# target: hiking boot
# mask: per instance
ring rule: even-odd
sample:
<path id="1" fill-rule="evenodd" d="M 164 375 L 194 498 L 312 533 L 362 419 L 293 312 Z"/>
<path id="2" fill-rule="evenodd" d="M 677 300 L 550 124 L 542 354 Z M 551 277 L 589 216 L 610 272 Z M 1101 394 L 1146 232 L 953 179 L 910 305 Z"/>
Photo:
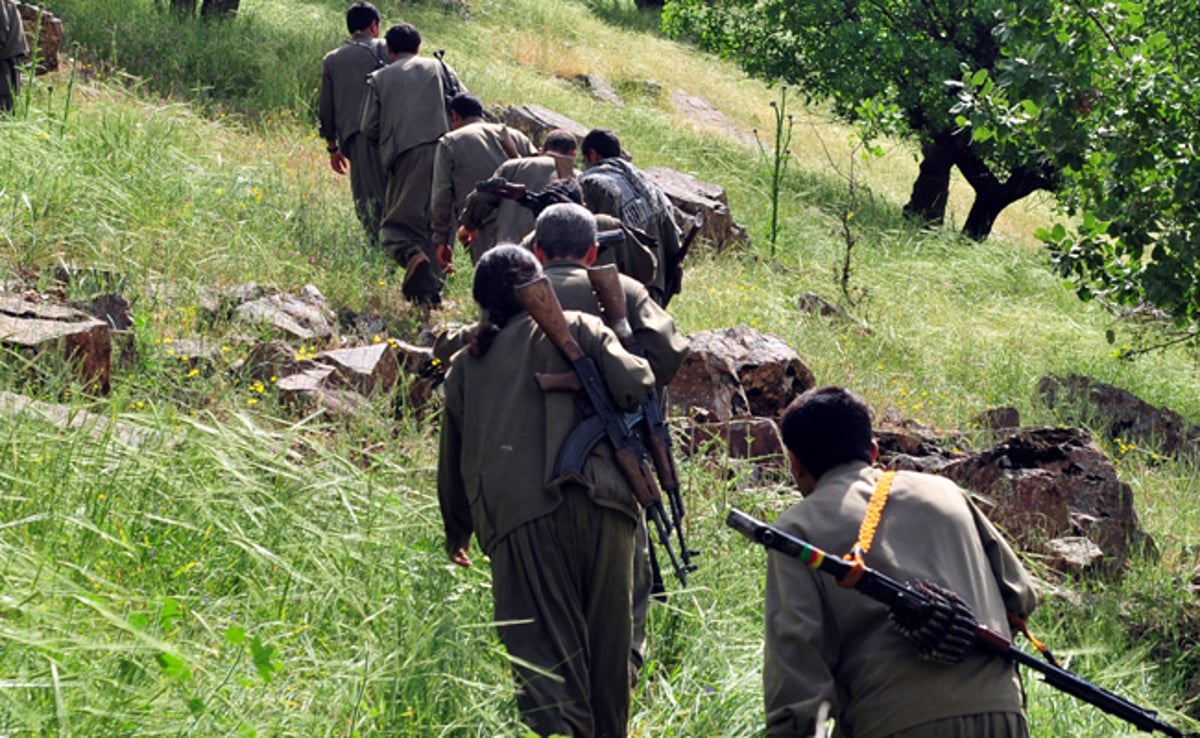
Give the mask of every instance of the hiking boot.
<path id="1" fill-rule="evenodd" d="M 429 259 L 424 253 L 417 251 L 407 262 L 405 266 L 405 274 L 402 284 L 402 293 L 411 304 L 419 306 L 435 306 L 440 304 L 441 300 L 440 295 L 441 281 L 435 272 Z"/>

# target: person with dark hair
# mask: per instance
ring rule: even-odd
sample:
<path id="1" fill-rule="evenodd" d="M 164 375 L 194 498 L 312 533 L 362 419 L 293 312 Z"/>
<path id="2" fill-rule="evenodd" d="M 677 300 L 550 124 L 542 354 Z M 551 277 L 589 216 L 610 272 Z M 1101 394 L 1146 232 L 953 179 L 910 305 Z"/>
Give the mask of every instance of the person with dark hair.
<path id="1" fill-rule="evenodd" d="M 436 148 L 430 206 L 431 231 L 442 268 L 451 269 L 453 259 L 452 246 L 459 232 L 459 217 L 469 194 L 473 192 L 476 182 L 490 178 L 501 163 L 509 159 L 533 155 L 536 150 L 525 134 L 498 123 L 484 121 L 482 101 L 468 92 L 454 96 L 450 103 L 450 131 L 441 137 Z M 470 243 L 471 262 L 476 263 L 486 249 L 483 243 Z"/>
<path id="2" fill-rule="evenodd" d="M 1020 681 L 1013 662 L 979 651 L 951 665 L 920 660 L 916 647 L 890 623 L 888 607 L 851 589 L 835 586 L 829 578 L 777 551 L 768 555 L 765 614 L 764 693 L 768 736 L 796 738 L 813 736 L 822 704 L 826 702 L 840 734 L 858 738 L 948 736 L 963 738 L 1024 738 L 1028 736 Z M 899 581 L 927 581 L 958 595 L 982 624 L 1009 639 L 1011 622 L 1021 622 L 1037 606 L 1035 584 L 1009 545 L 962 489 L 946 478 L 915 472 L 885 472 L 873 466 L 878 452 L 866 403 L 845 388 L 825 387 L 805 391 L 789 405 L 780 428 L 802 499 L 781 515 L 775 526 L 826 551 L 862 557 L 863 565 Z"/>
<path id="3" fill-rule="evenodd" d="M 473 252 L 483 253 L 497 243 L 503 242 L 518 243 L 533 230 L 536 217 L 534 210 L 509 197 L 505 197 L 493 192 L 484 192 L 473 190 L 467 194 L 461 213 L 461 226 L 467 234 Z M 537 155 L 508 159 L 498 166 L 488 179 L 502 179 L 511 184 L 524 186 L 526 192 L 532 194 L 543 193 L 553 180 L 574 176 L 577 145 L 575 136 L 566 130 L 554 129 L 547 134 Z M 577 202 L 581 202 L 581 194 L 577 194 Z"/>
<path id="4" fill-rule="evenodd" d="M 354 2 L 346 12 L 346 25 L 350 35 L 339 47 L 326 54 L 323 60 L 318 102 L 319 135 L 325 140 L 331 169 L 339 175 L 350 174 L 350 184 L 356 212 L 371 244 L 378 244 L 381 213 L 386 191 L 386 178 L 380 161 L 378 148 L 360 134 L 361 117 L 367 76 L 390 61 L 385 42 L 379 38 L 381 17 L 377 8 L 369 2 Z"/>
<path id="5" fill-rule="evenodd" d="M 533 250 L 563 307 L 600 316 L 602 312 L 588 277 L 587 268 L 597 260 L 596 219 L 590 211 L 578 204 L 549 205 L 537 218 Z M 671 382 L 687 355 L 689 348 L 688 339 L 678 331 L 671 316 L 652 299 L 643 284 L 623 274 L 620 280 L 626 303 L 626 316 L 636 342 L 642 348 L 654 374 L 656 384 L 660 392 Z M 631 683 L 644 662 L 646 644 L 646 621 L 650 599 L 657 584 L 661 588 L 661 577 L 657 577 L 644 516 L 639 521 L 634 561 L 633 618 L 633 635 L 630 655 Z"/>
<path id="6" fill-rule="evenodd" d="M 447 372 L 438 465 L 438 490 L 447 553 L 454 564 L 472 566 L 468 545 L 472 534 L 490 561 L 495 621 L 518 683 L 517 702 L 524 722 L 539 735 L 626 736 L 630 702 L 628 667 L 632 565 L 638 505 L 607 444 L 597 444 L 585 462 L 582 474 L 554 477 L 555 455 L 569 433 L 583 418 L 572 392 L 543 392 L 534 380 L 534 374 L 570 372 L 570 364 L 525 310 L 514 289 L 542 275 L 534 255 L 520 246 L 501 243 L 483 255 L 475 268 L 473 295 L 485 316 L 467 349 L 456 353 Z M 624 351 L 615 335 L 595 316 L 566 310 L 569 333 L 597 367 L 615 403 L 625 411 L 637 408 L 655 380 L 646 361 Z"/>
<path id="7" fill-rule="evenodd" d="M 390 27 L 385 36 L 392 63 L 369 74 L 361 116 L 361 129 L 367 140 L 378 146 L 382 167 L 388 179 L 380 233 L 381 245 L 387 254 L 406 270 L 402 286 L 405 297 L 415 305 L 439 304 L 443 278 L 429 230 L 429 199 L 437 141 L 450 127 L 444 103 L 444 90 L 453 86 L 462 87 L 454 70 L 437 59 L 419 56 L 422 36 L 412 24 L 402 23 Z"/>
<path id="8" fill-rule="evenodd" d="M 629 227 L 648 234 L 655 244 L 655 255 L 658 268 L 649 289 L 655 300 L 664 305 L 678 289 L 681 242 L 679 229 L 674 218 L 674 207 L 663 191 L 640 170 L 622 157 L 622 147 L 615 133 L 603 128 L 590 130 L 582 140 L 581 151 L 587 167 L 579 178 L 586 206 L 594 213 L 604 213 L 618 218 Z"/>
<path id="9" fill-rule="evenodd" d="M 16 95 L 20 93 L 20 72 L 17 66 L 28 57 L 30 52 L 21 16 L 15 4 L 7 0 L 0 0 L 0 113 L 10 111 L 13 107 Z"/>

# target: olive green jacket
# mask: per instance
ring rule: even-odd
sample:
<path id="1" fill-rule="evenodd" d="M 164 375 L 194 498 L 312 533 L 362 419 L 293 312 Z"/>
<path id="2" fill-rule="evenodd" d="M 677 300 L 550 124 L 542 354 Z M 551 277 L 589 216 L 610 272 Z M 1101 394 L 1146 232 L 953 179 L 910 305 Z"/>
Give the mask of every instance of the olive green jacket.
<path id="1" fill-rule="evenodd" d="M 459 222 L 459 215 L 469 194 L 473 192 L 477 182 L 491 178 L 498 166 L 510 158 L 507 146 L 504 142 L 506 136 L 517 156 L 529 156 L 537 151 L 525 134 L 501 124 L 488 123 L 480 119 L 472 119 L 457 129 L 445 133 L 438 142 L 435 158 L 430 207 L 431 234 L 434 244 L 453 244 Z"/>
<path id="2" fill-rule="evenodd" d="M 913 646 L 893 629 L 885 606 L 782 553 L 771 551 L 768 558 L 764 690 L 768 737 L 809 737 L 814 732 L 814 718 L 822 701 L 829 701 L 842 735 L 858 738 L 879 738 L 913 726 L 969 714 L 1022 711 L 1023 695 L 1013 663 L 994 655 L 977 653 L 952 666 L 920 661 Z M 895 478 L 872 543 L 865 558 L 867 566 L 899 581 L 930 581 L 959 594 L 982 624 L 1010 638 L 1006 609 L 1024 617 L 1036 607 L 1034 582 L 998 531 L 952 481 L 927 474 L 900 471 Z M 782 514 L 776 526 L 833 555 L 842 555 L 852 548 L 881 471 L 860 461 L 837 466 L 821 476 L 813 492 Z"/>
<path id="3" fill-rule="evenodd" d="M 641 512 L 631 490 L 614 462 L 608 442 L 598 443 L 584 464 L 582 476 L 572 475 L 570 479 L 556 479 L 552 469 L 561 444 L 583 417 L 572 392 L 544 392 L 535 384 L 534 373 L 571 372 L 571 366 L 526 313 L 514 318 L 497 334 L 488 352 L 478 359 L 465 350 L 456 354 L 447 373 L 438 465 L 438 491 L 448 553 L 463 547 L 474 532 L 485 554 L 517 527 L 552 512 L 562 500 L 560 486 L 567 481 L 582 483 L 595 503 L 618 510 L 635 520 Z M 624 351 L 615 335 L 595 316 L 567 311 L 570 330 L 585 354 L 593 358 L 617 406 L 628 412 L 638 407 L 654 383 L 648 362 Z"/>
<path id="4" fill-rule="evenodd" d="M 437 59 L 410 54 L 401 54 L 389 65 L 369 74 L 361 115 L 360 128 L 369 141 L 378 145 L 384 170 L 390 175 L 396 161 L 401 154 L 417 146 L 434 142 L 449 129 L 449 120 L 446 113 L 442 77 L 442 66 Z M 455 72 L 447 66 L 448 74 L 457 79 Z"/>
<path id="5" fill-rule="evenodd" d="M 651 298 L 645 287 L 632 278 L 622 275 L 621 282 L 626 299 L 626 314 L 636 341 L 642 348 L 654 374 L 656 384 L 661 388 L 670 383 L 687 355 L 690 343 L 677 329 L 671 316 Z M 600 316 L 601 311 L 587 275 L 587 267 L 578 262 L 558 262 L 545 265 L 544 271 L 564 309 L 577 310 Z"/>
<path id="6" fill-rule="evenodd" d="M 325 141 L 334 140 L 344 148 L 348 139 L 360 131 L 367 76 L 387 64 L 390 59 L 384 41 L 360 32 L 345 40 L 342 45 L 326 54 L 322 62 L 322 76 L 319 90 L 318 105 L 319 134 Z"/>

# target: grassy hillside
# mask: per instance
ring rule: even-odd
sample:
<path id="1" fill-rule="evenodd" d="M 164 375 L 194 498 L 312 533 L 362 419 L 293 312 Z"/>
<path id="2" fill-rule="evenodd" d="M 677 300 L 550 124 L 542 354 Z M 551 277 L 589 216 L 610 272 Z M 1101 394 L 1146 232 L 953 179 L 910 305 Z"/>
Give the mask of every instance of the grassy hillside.
<path id="1" fill-rule="evenodd" d="M 414 341 L 425 318 L 403 304 L 397 275 L 363 241 L 350 207 L 347 181 L 330 172 L 311 114 L 320 56 L 343 36 L 342 0 L 243 0 L 241 17 L 228 25 L 179 24 L 149 0 L 55 0 L 84 63 L 34 84 L 12 118 L 0 119 L 0 270 L 49 290 L 60 263 L 102 269 L 134 306 L 137 360 L 115 372 L 111 396 L 92 396 L 65 371 L 44 367 L 34 382 L 16 361 L 0 369 L 0 387 L 143 428 L 151 435 L 138 447 L 94 424 L 70 430 L 25 416 L 0 413 L 0 735 L 397 736 L 520 735 L 505 658 L 492 629 L 488 569 L 459 570 L 443 558 L 434 488 L 435 432 L 429 419 L 393 416 L 390 397 L 376 398 L 378 412 L 353 423 L 290 414 L 269 385 L 255 384 L 237 370 L 246 348 L 234 326 L 206 320 L 200 305 L 208 291 L 253 281 L 293 291 L 312 282 L 335 304 L 383 313 L 392 337 Z M 890 411 L 938 429 L 964 429 L 988 406 L 1014 405 L 1028 424 L 1072 423 L 1040 406 L 1033 387 L 1043 374 L 1079 371 L 1200 420 L 1195 355 L 1185 347 L 1117 362 L 1104 330 L 1121 325 L 1099 305 L 1079 303 L 1028 235 L 1051 216 L 1045 201 L 1017 205 L 1001 217 L 995 237 L 983 245 L 908 227 L 898 215 L 916 167 L 910 147 L 894 142 L 881 159 L 862 162 L 849 144 L 850 133 L 816 110 L 797 110 L 776 250 L 767 247 L 769 163 L 756 147 L 676 113 L 669 99 L 676 89 L 705 98 L 745 132 L 774 130 L 770 102 L 781 94 L 656 33 L 629 0 L 473 0 L 460 4 L 377 2 L 388 21 L 412 20 L 487 104 L 538 102 L 590 126 L 612 126 L 640 165 L 668 165 L 727 187 L 732 212 L 753 236 L 748 248 L 694 254 L 672 311 L 685 332 L 745 324 L 786 338 L 823 383 L 847 384 L 865 395 L 878 415 Z M 632 731 L 637 736 L 752 736 L 760 733 L 762 555 L 720 524 L 730 504 L 771 514 L 792 499 L 783 480 L 763 481 L 720 459 L 683 464 L 692 538 L 705 553 L 691 587 L 651 609 L 650 662 L 635 697 Z M 1200 523 L 1195 468 L 1140 447 L 1109 447 L 1161 557 L 1135 561 L 1123 584 L 1069 583 L 1086 605 L 1050 597 L 1032 624 L 1079 673 L 1185 724 L 1200 668 L 1188 647 L 1198 630 L 1190 586 Z M 1127 735 L 1133 731 L 1029 678 L 1026 685 L 1035 736 Z M 847 248 L 840 214 L 851 209 L 853 310 L 869 328 L 802 315 L 795 302 L 804 291 L 843 301 L 838 278 Z M 198 373 L 173 359 L 171 342 L 199 335 L 221 342 L 222 358 Z M 470 320 L 469 267 L 463 257 L 437 321 Z M 625 94 L 623 107 L 598 102 L 566 79 L 583 72 L 600 74 Z M 970 195 L 958 184 L 951 212 L 964 218 Z M 637 93 L 648 78 L 661 83 L 662 94 Z M 86 297 L 94 283 L 67 287 L 69 297 Z"/>

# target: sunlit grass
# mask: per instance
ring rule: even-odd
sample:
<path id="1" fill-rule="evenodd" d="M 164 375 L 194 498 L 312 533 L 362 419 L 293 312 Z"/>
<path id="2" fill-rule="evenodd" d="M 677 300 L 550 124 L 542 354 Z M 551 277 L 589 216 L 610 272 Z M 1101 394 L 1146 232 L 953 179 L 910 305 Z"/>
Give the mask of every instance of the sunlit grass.
<path id="1" fill-rule="evenodd" d="M 66 431 L 25 416 L 0 416 L 0 632 L 5 689 L 0 689 L 0 732 L 18 735 L 520 735 L 507 662 L 493 632 L 487 566 L 461 571 L 444 560 L 434 489 L 436 418 L 395 414 L 394 396 L 374 397 L 369 415 L 350 421 L 294 413 L 269 379 L 242 376 L 237 365 L 255 331 L 235 328 L 201 308 L 215 291 L 250 281 L 292 291 L 313 283 L 337 306 L 383 314 L 393 337 L 414 341 L 423 317 L 403 304 L 395 271 L 367 246 L 351 211 L 347 181 L 331 173 L 310 112 L 317 59 L 341 39 L 344 2 L 242 0 L 246 24 L 232 27 L 208 60 L 186 66 L 206 38 L 199 29 L 176 33 L 144 2 L 63 1 L 63 12 L 97 12 L 95 52 L 129 65 L 161 37 L 173 37 L 182 75 L 235 66 L 245 58 L 228 48 L 271 39 L 287 52 L 227 94 L 132 77 L 100 60 L 75 82 L 68 115 L 62 76 L 37 81 L 30 108 L 0 122 L 0 265 L 49 289 L 58 264 L 86 265 L 107 273 L 134 304 L 137 354 L 106 399 L 91 396 L 58 367 L 35 385 L 6 368 L 0 384 L 144 429 L 148 440 L 133 448 L 115 432 Z M 1117 362 L 1103 334 L 1115 319 L 1096 304 L 1080 304 L 1027 234 L 1047 216 L 1044 201 L 1013 206 L 984 245 L 910 228 L 898 216 L 917 166 L 907 145 L 891 142 L 882 160 L 857 160 L 846 129 L 799 105 L 775 257 L 767 252 L 768 165 L 758 148 L 680 116 L 669 103 L 675 89 L 705 98 L 744 132 L 769 129 L 774 91 L 657 34 L 630 34 L 632 1 L 472 0 L 466 13 L 442 3 L 379 3 L 386 20 L 413 20 L 489 106 L 537 102 L 590 125 L 614 127 L 639 165 L 668 165 L 726 187 L 734 216 L 751 234 L 751 244 L 717 253 L 697 245 L 671 310 L 685 333 L 742 324 L 786 339 L 822 383 L 849 384 L 874 406 L 941 431 L 964 429 L 986 408 L 1012 404 L 1028 425 L 1064 423 L 1036 398 L 1036 381 L 1047 374 L 1084 373 L 1199 418 L 1194 356 L 1185 348 Z M 731 504 L 772 517 L 794 498 L 780 469 L 761 479 L 720 456 L 682 464 L 692 542 L 704 552 L 690 588 L 651 608 L 650 660 L 634 698 L 634 736 L 750 736 L 761 731 L 762 554 L 721 524 Z M 1195 468 L 1129 442 L 1102 442 L 1134 492 L 1142 522 L 1162 557 L 1136 558 L 1124 584 L 1079 584 L 1093 618 L 1078 618 L 1078 606 L 1052 601 L 1034 620 L 1081 673 L 1141 702 L 1180 708 L 1195 670 L 1169 630 L 1190 624 L 1186 596 L 1199 520 Z M 1117 735 L 1128 732 L 1083 705 L 1030 682 L 1030 709 L 1035 736 Z M 629 95 L 620 109 L 598 102 L 566 78 L 597 73 L 619 89 L 652 78 L 663 85 L 662 96 Z M 437 321 L 471 321 L 470 266 L 462 255 Z M 846 244 L 841 225 L 852 173 L 858 183 L 849 300 L 840 287 Z M 219 356 L 203 368 L 172 352 L 176 341 L 198 335 L 215 336 Z M 801 314 L 796 300 L 807 291 L 844 305 L 858 322 Z M 956 182 L 949 217 L 961 223 L 970 199 Z M 291 347 L 299 361 L 326 347 L 309 342 Z M 138 36 L 131 22 L 164 26 Z"/>

